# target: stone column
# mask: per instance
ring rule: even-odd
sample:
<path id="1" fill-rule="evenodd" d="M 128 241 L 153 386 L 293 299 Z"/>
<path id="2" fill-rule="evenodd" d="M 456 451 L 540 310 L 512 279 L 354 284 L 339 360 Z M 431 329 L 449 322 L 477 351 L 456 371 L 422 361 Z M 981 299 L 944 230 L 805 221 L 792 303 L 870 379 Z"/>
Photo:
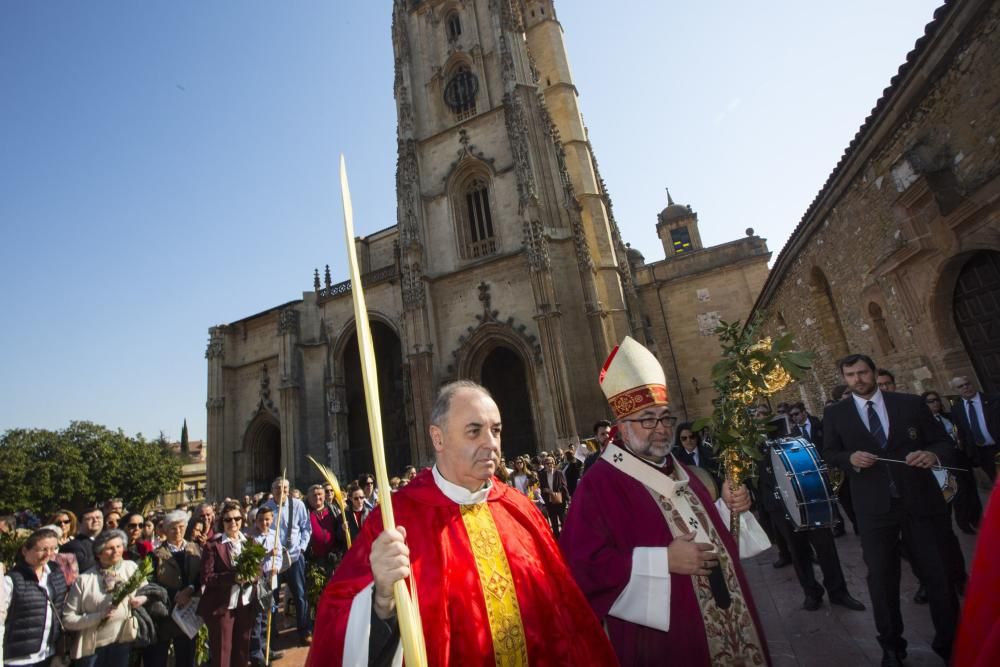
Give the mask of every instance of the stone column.
<path id="1" fill-rule="evenodd" d="M 208 367 L 206 408 L 207 412 L 207 427 L 206 438 L 208 450 L 206 464 L 207 470 L 206 499 L 215 500 L 223 497 L 232 491 L 232 472 L 225 463 L 224 451 L 227 449 L 225 439 L 225 420 L 224 409 L 225 403 L 223 373 L 224 347 L 226 328 L 225 324 L 209 328 L 210 339 L 205 354 Z"/>
<path id="2" fill-rule="evenodd" d="M 298 355 L 297 344 L 299 333 L 299 312 L 291 307 L 279 312 L 277 333 L 279 338 L 278 364 L 279 368 L 279 399 L 280 403 L 279 416 L 281 439 L 282 466 L 292 484 L 298 483 L 299 459 L 305 456 L 300 450 L 300 441 L 303 432 L 301 428 L 301 363 Z"/>

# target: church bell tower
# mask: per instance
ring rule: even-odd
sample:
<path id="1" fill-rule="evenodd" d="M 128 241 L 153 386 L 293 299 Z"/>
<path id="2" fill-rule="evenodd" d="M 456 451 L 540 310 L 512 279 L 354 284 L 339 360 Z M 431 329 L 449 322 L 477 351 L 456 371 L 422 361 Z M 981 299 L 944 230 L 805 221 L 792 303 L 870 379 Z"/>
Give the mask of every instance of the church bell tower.
<path id="1" fill-rule="evenodd" d="M 394 89 L 398 115 L 397 212 L 404 337 L 414 404 L 415 432 L 424 432 L 435 388 L 444 381 L 464 376 L 485 382 L 488 353 L 497 347 L 507 347 L 524 362 L 536 446 L 545 449 L 589 431 L 591 422 L 607 413 L 597 382 L 600 367 L 612 347 L 633 330 L 634 294 L 626 255 L 582 119 L 557 16 L 552 0 L 394 0 L 392 32 L 395 70 Z M 505 423 L 505 450 L 508 412 L 498 397 Z"/>

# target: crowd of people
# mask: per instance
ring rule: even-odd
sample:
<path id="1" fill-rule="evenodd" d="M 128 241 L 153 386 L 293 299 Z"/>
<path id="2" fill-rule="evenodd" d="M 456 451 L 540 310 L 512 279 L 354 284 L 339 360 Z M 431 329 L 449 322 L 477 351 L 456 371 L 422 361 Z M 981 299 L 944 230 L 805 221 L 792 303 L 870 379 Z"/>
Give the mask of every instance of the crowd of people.
<path id="1" fill-rule="evenodd" d="M 601 381 L 616 421 L 597 420 L 590 445 L 505 459 L 500 452 L 499 413 L 487 390 L 468 382 L 444 387 L 430 419 L 436 462 L 421 472 L 411 465 L 389 481 L 400 529 L 382 530 L 376 476 L 366 473 L 346 486 L 342 511 L 329 484 L 314 484 L 303 492 L 276 478 L 269 493 L 144 513 L 129 511 L 117 497 L 78 513 L 62 508 L 43 521 L 29 511 L 0 518 L 0 531 L 20 530 L 26 537 L 0 588 L 3 665 L 164 666 L 258 666 L 282 657 L 272 646 L 282 589 L 286 615 L 304 646 L 313 645 L 314 623 L 322 626 L 309 664 L 390 664 L 400 645 L 391 586 L 413 573 L 428 627 L 453 626 L 446 637 L 427 636 L 429 655 L 457 664 L 479 664 L 492 636 L 498 665 L 502 657 L 492 619 L 502 610 L 510 653 L 537 657 L 536 634 L 562 651 L 559 663 L 655 665 L 667 647 L 693 664 L 768 664 L 767 645 L 739 562 L 745 546 L 732 541 L 724 515 L 751 510 L 779 554 L 773 567 L 793 566 L 808 612 L 820 609 L 823 600 L 858 612 L 867 608 L 848 591 L 835 541 L 848 527 L 860 537 L 883 666 L 901 664 L 907 654 L 899 605 L 900 554 L 921 582 L 914 602 L 928 604 L 936 632 L 931 646 L 945 659 L 950 656 L 968 575 L 953 525 L 975 535 L 983 513 L 974 468 L 995 480 L 1000 398 L 982 394 L 967 377 L 953 379 L 957 400 L 949 408 L 941 392 L 898 393 L 892 373 L 860 354 L 838 362 L 845 384 L 834 388 L 820 420 L 801 402 L 759 406 L 755 414 L 773 425 L 773 438 L 795 438 L 810 444 L 825 461 L 840 501 L 830 522 L 805 530 L 794 524 L 776 488 L 776 474 L 766 450 L 753 488 L 730 488 L 707 435 L 671 416 L 662 371 L 646 349 L 626 344 Z M 518 594 L 460 620 L 446 614 L 452 602 L 468 603 L 470 586 L 496 592 L 497 577 Z M 497 543 L 505 550 L 480 554 L 481 546 Z M 813 564 L 820 565 L 822 584 L 816 581 Z M 581 642 L 581 628 L 593 631 Z"/>

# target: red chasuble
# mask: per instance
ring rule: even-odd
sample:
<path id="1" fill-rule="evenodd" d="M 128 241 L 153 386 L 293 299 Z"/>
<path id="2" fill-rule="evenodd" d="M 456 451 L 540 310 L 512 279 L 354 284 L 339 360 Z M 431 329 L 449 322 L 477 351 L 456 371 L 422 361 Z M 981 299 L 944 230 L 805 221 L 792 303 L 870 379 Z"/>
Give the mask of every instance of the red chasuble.
<path id="1" fill-rule="evenodd" d="M 396 523 L 406 529 L 411 558 L 412 580 L 416 584 L 429 665 L 436 667 L 464 667 L 496 664 L 482 582 L 459 506 L 440 492 L 429 470 L 424 470 L 392 497 Z M 570 574 L 543 516 L 526 497 L 495 479 L 486 502 L 500 536 L 509 565 L 523 624 L 528 659 L 531 665 L 618 665 L 603 629 Z M 373 581 L 368 560 L 372 542 L 382 530 L 381 513 L 373 512 L 324 591 L 319 603 L 308 667 L 342 665 L 346 629 L 351 606 L 355 595 Z"/>
<path id="2" fill-rule="evenodd" d="M 560 539 L 560 544 L 576 579 L 599 618 L 606 622 L 609 637 L 621 664 L 633 667 L 670 665 L 703 666 L 713 665 L 713 651 L 719 658 L 715 664 L 739 665 L 770 664 L 764 637 L 738 557 L 738 549 L 715 509 L 708 493 L 695 475 L 689 473 L 689 487 L 698 497 L 730 557 L 735 576 L 728 587 L 736 605 L 737 597 L 741 598 L 744 612 L 739 618 L 713 611 L 703 611 L 691 576 L 671 574 L 670 599 L 661 602 L 670 605 L 670 629 L 666 632 L 609 616 L 608 612 L 629 582 L 632 566 L 632 555 L 634 547 L 667 547 L 673 539 L 660 507 L 645 486 L 603 460 L 598 460 L 582 478 L 574 495 Z M 754 629 L 760 644 L 751 651 L 745 650 L 744 641 L 753 637 Z"/>
<path id="3" fill-rule="evenodd" d="M 952 664 L 956 666 L 991 667 L 1000 664 L 1000 563 L 997 556 L 1000 552 L 1000 494 L 997 490 L 1000 484 L 995 484 L 981 522 L 978 542 L 972 563 L 971 574 L 966 589 L 966 596 L 959 627 L 957 642 L 952 657 Z"/>

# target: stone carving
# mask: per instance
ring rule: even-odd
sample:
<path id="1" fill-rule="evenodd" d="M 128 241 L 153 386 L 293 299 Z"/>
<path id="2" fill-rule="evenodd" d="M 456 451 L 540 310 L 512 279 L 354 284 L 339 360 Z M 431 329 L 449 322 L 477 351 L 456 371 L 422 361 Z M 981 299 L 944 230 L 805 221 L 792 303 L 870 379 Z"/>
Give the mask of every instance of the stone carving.
<path id="1" fill-rule="evenodd" d="M 259 401 L 255 410 L 255 414 L 265 409 L 276 416 L 278 411 L 272 400 L 271 395 L 270 380 L 267 366 L 265 363 L 261 369 L 259 395 Z"/>
<path id="2" fill-rule="evenodd" d="M 419 262 L 414 262 L 411 264 L 404 264 L 402 268 L 402 289 L 403 305 L 407 310 L 423 306 L 426 298 L 425 285 L 421 268 Z"/>
<path id="3" fill-rule="evenodd" d="M 572 224 L 574 247 L 576 254 L 578 266 L 581 270 L 594 271 L 595 267 L 583 226 L 579 214 L 576 211 L 572 216 Z"/>
<path id="4" fill-rule="evenodd" d="M 411 139 L 399 139 L 397 147 L 398 154 L 397 159 L 396 182 L 397 200 L 397 223 L 400 229 L 400 241 L 404 247 L 419 243 L 420 239 L 417 211 L 419 207 L 419 174 L 417 162 L 415 141 Z"/>
<path id="5" fill-rule="evenodd" d="M 524 33 L 523 17 L 520 10 L 520 3 L 512 0 L 490 0 L 490 10 L 493 15 L 499 14 L 501 21 L 501 29 L 508 32 L 520 33 Z"/>
<path id="6" fill-rule="evenodd" d="M 224 336 L 225 326 L 218 326 L 216 327 L 211 327 L 209 331 L 210 335 L 210 339 L 206 349 L 205 356 L 206 359 L 221 358 L 224 354 Z"/>
<path id="7" fill-rule="evenodd" d="M 537 202 L 537 188 L 531 163 L 527 120 L 522 102 L 516 93 L 509 93 L 504 95 L 505 123 L 510 143 L 515 170 L 519 201 L 519 213 L 523 213 L 527 207 Z"/>
<path id="8" fill-rule="evenodd" d="M 501 71 L 503 81 L 509 83 L 514 82 L 516 78 L 516 72 L 512 54 L 507 41 L 506 35 L 501 33 L 499 40 Z"/>
<path id="9" fill-rule="evenodd" d="M 406 136 L 412 133 L 414 126 L 413 110 L 411 105 L 407 86 L 400 84 L 397 89 L 396 97 L 398 105 L 398 113 L 399 131 L 401 135 Z"/>
<path id="10" fill-rule="evenodd" d="M 392 40 L 397 53 L 409 56 L 409 48 L 410 48 L 406 26 L 406 1 L 398 0 L 394 3 L 391 30 Z"/>
<path id="11" fill-rule="evenodd" d="M 547 270 L 550 266 L 550 259 L 547 239 L 544 232 L 544 228 L 541 222 L 537 220 L 530 221 L 526 220 L 523 224 L 524 239 L 523 244 L 526 252 L 529 268 L 533 271 Z"/>
<path id="12" fill-rule="evenodd" d="M 715 330 L 721 319 L 721 314 L 717 311 L 709 311 L 711 312 L 702 313 L 697 315 L 697 321 L 700 335 L 705 336 L 709 336 L 714 335 Z"/>
<path id="13" fill-rule="evenodd" d="M 224 397 L 217 397 L 215 398 L 209 398 L 206 402 L 206 408 L 210 410 L 218 410 L 223 408 L 225 401 Z"/>
<path id="14" fill-rule="evenodd" d="M 494 165 L 495 159 L 491 157 L 487 157 L 483 152 L 476 150 L 476 146 L 471 143 L 471 138 L 465 128 L 459 129 L 459 141 L 462 147 L 457 152 L 457 159 L 451 163 L 442 180 L 445 184 L 449 181 L 461 162 L 467 159 L 474 159 L 484 163 L 489 168 L 491 172 L 495 173 Z"/>
<path id="15" fill-rule="evenodd" d="M 278 321 L 278 335 L 284 335 L 289 334 L 295 336 L 299 334 L 299 312 L 293 308 L 287 308 L 279 312 Z"/>
<path id="16" fill-rule="evenodd" d="M 478 299 L 483 305 L 483 312 L 476 315 L 477 325 L 467 327 L 465 334 L 459 336 L 458 344 L 452 352 L 452 360 L 446 371 L 446 376 L 453 379 L 460 355 L 469 342 L 479 330 L 485 327 L 491 327 L 495 330 L 503 331 L 505 335 L 519 338 L 532 355 L 535 364 L 542 364 L 542 353 L 541 346 L 536 336 L 528 333 L 526 325 L 522 323 L 517 323 L 512 316 L 503 321 L 499 320 L 499 311 L 492 309 L 492 301 L 489 283 L 483 281 L 478 286 Z"/>

